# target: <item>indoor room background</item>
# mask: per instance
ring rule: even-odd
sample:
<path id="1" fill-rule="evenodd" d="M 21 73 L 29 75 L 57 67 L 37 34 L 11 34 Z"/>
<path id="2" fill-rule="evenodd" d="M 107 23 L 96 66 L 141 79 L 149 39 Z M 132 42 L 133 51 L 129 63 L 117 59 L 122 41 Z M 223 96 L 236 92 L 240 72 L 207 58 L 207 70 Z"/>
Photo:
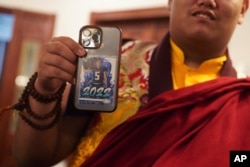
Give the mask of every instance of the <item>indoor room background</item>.
<path id="1" fill-rule="evenodd" d="M 4 6 L 36 11 L 41 12 L 45 12 L 49 13 L 56 14 L 54 33 L 55 36 L 66 35 L 71 37 L 77 41 L 78 31 L 81 26 L 89 23 L 90 12 L 95 11 L 111 11 L 131 9 L 158 7 L 162 7 L 167 6 L 168 0 L 128 0 L 124 1 L 118 0 L 70 0 L 72 1 L 64 0 L 52 0 L 48 1 L 38 0 L 0 0 L 0 6 Z M 243 25 L 238 26 L 237 30 L 232 39 L 230 45 L 230 52 L 234 61 L 235 67 L 243 73 L 250 74 L 250 68 L 248 65 L 250 61 L 249 57 L 250 53 L 249 45 L 250 41 L 250 35 L 249 31 L 250 27 L 250 11 L 248 11 Z"/>
<path id="2" fill-rule="evenodd" d="M 79 30 L 82 26 L 90 23 L 90 16 L 91 12 L 104 12 L 115 11 L 161 7 L 166 7 L 168 3 L 168 0 L 97 0 L 24 0 L 0 0 L 0 7 L 5 8 L 22 10 L 47 14 L 54 17 L 52 19 L 54 23 L 52 32 L 48 34 L 52 36 L 68 36 L 77 41 Z M 250 10 L 249 10 L 242 25 L 239 25 L 236 30 L 229 45 L 229 51 L 235 67 L 241 72 L 250 75 Z M 1 81 L 2 72 L 7 72 L 2 70 L 5 64 L 4 49 L 6 44 L 13 38 L 12 34 L 14 18 L 9 15 L 0 15 L 0 77 Z M 0 122 L 0 133 L 14 130 L 12 122 Z M 24 43 L 31 47 L 30 52 L 38 52 L 39 46 L 36 41 L 31 41 L 29 40 Z M 14 82 L 18 82 L 21 86 L 26 79 L 18 76 Z M 35 68 L 36 63 L 31 63 L 28 68 L 22 69 L 30 72 L 29 68 Z M 4 142 L 3 136 L 0 135 L 0 150 L 2 150 L 1 146 L 1 142 Z M 22 61 L 16 64 L 28 63 L 23 58 Z M 4 97 L 9 95 L 1 95 L 0 104 Z M 0 157 L 0 166 L 5 160 Z M 10 123 L 11 127 L 2 125 L 5 123 Z M 1 88 L 2 85 L 0 81 L 0 90 L 5 88 Z M 31 62 L 32 58 L 28 60 Z M 146 29 L 141 31 L 147 31 Z M 9 129 L 3 129 L 6 127 Z M 9 155 L 9 152 L 5 153 Z M 4 156 L 2 153 L 0 156 Z"/>

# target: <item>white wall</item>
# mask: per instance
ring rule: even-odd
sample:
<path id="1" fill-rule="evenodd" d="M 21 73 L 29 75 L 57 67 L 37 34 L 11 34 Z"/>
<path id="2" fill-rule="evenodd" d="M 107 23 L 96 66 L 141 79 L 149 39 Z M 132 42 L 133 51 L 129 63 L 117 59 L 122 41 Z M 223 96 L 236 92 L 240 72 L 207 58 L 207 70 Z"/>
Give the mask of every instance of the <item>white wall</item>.
<path id="1" fill-rule="evenodd" d="M 6 6 L 19 8 L 23 9 L 32 10 L 43 12 L 56 13 L 57 17 L 55 29 L 55 36 L 62 35 L 66 35 L 71 37 L 77 40 L 78 31 L 81 26 L 89 23 L 89 15 L 91 11 L 103 11 L 118 10 L 125 9 L 149 7 L 160 6 L 165 6 L 169 0 L 109 0 L 48 0 L 0 0 L 0 6 Z"/>
<path id="2" fill-rule="evenodd" d="M 230 53 L 234 66 L 240 71 L 248 75 L 250 75 L 250 7 L 242 25 L 238 25 L 229 45 Z"/>
<path id="3" fill-rule="evenodd" d="M 82 25 L 88 24 L 89 20 L 89 13 L 92 11 L 106 11 L 126 9 L 135 9 L 140 8 L 151 7 L 166 6 L 168 1 L 169 0 L 48 0 L 0 0 L 0 6 L 5 6 L 37 11 L 42 12 L 47 12 L 56 14 L 57 18 L 55 28 L 55 36 L 66 35 L 71 37 L 77 41 L 78 31 Z M 248 58 L 250 55 L 250 35 L 249 31 L 250 27 L 250 9 L 246 16 L 244 25 L 239 26 L 233 37 L 229 46 L 230 52 L 235 65 L 238 69 L 247 74 L 250 74 L 250 59 Z"/>

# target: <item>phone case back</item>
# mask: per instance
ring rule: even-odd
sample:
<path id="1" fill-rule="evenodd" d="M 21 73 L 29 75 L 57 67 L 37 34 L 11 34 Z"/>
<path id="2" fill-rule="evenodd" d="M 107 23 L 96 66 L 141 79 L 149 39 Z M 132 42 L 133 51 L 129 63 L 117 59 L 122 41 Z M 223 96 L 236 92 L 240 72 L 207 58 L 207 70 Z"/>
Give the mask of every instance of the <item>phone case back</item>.
<path id="1" fill-rule="evenodd" d="M 95 111 L 110 112 L 114 111 L 117 105 L 117 99 L 119 68 L 120 53 L 121 43 L 121 32 L 119 28 L 113 27 L 99 27 L 101 31 L 101 45 L 97 48 L 87 48 L 87 56 L 83 58 L 78 58 L 78 63 L 77 78 L 75 96 L 75 108 L 82 110 Z M 78 42 L 82 42 L 82 37 L 80 37 Z"/>

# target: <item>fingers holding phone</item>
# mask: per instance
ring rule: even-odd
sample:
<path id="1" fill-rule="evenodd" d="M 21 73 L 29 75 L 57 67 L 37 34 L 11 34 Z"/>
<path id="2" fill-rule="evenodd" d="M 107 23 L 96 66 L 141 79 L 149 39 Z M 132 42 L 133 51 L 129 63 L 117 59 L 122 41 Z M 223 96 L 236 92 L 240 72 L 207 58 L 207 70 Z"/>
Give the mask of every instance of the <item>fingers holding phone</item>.
<path id="1" fill-rule="evenodd" d="M 65 82 L 70 82 L 72 83 L 74 81 L 76 68 L 77 58 L 85 55 L 85 49 L 79 44 L 72 39 L 68 37 L 58 37 L 54 38 L 50 41 L 44 44 L 41 49 L 40 59 L 38 67 L 38 77 L 36 82 L 36 86 L 38 90 L 39 89 L 43 92 L 51 92 L 55 91 Z"/>

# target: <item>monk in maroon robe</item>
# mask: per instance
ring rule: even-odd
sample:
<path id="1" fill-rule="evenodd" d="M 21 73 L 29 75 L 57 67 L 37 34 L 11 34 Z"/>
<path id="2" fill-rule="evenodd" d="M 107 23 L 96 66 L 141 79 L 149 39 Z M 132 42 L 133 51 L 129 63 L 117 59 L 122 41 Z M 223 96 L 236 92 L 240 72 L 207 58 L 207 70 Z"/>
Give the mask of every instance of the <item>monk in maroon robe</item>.
<path id="1" fill-rule="evenodd" d="M 149 94 L 152 99 L 135 115 L 109 133 L 94 153 L 83 166 L 99 167 L 104 165 L 109 167 L 124 166 L 150 166 L 163 167 L 167 166 L 176 167 L 224 167 L 229 166 L 229 159 L 230 151 L 239 150 L 250 150 L 250 78 L 238 79 L 229 58 L 223 67 L 221 73 L 222 77 L 218 79 L 171 91 L 172 83 L 171 76 L 163 78 L 158 70 L 170 71 L 171 67 L 165 65 L 170 63 L 170 54 L 164 54 L 170 52 L 168 40 L 167 36 L 151 58 L 156 61 L 151 66 L 151 72 L 149 84 L 151 85 Z"/>
<path id="2" fill-rule="evenodd" d="M 108 133 L 92 155 L 81 165 L 88 167 L 116 166 L 142 167 L 146 166 L 167 167 L 228 167 L 230 151 L 238 150 L 239 151 L 250 151 L 250 82 L 248 78 L 238 79 L 236 70 L 232 66 L 228 52 L 228 44 L 237 24 L 241 24 L 248 7 L 249 0 L 168 0 L 169 20 L 169 32 L 155 51 L 150 61 L 149 86 L 149 102 L 134 115 Z M 14 153 L 19 165 L 27 167 L 40 166 L 50 166 L 62 160 L 73 152 L 79 143 L 92 115 L 86 112 L 82 116 L 70 117 L 62 117 L 58 124 L 44 131 L 40 131 L 19 119 L 15 136 Z M 58 37 L 45 44 L 41 49 L 41 58 L 37 72 L 37 77 L 33 85 L 38 92 L 37 94 L 48 98 L 60 89 L 65 82 L 74 83 L 76 61 L 78 56 L 84 56 L 86 52 L 77 42 L 67 37 Z M 169 37 L 180 48 L 184 55 L 184 65 L 193 68 L 198 68 L 203 62 L 227 54 L 227 61 L 223 64 L 219 78 L 176 90 L 173 90 L 173 82 L 171 70 L 171 49 L 169 43 Z M 29 95 L 30 110 L 39 115 L 48 114 L 56 106 L 57 102 L 44 103 Z M 47 124 L 51 120 L 45 120 L 41 125 Z M 74 100 L 69 98 L 69 102 Z"/>

